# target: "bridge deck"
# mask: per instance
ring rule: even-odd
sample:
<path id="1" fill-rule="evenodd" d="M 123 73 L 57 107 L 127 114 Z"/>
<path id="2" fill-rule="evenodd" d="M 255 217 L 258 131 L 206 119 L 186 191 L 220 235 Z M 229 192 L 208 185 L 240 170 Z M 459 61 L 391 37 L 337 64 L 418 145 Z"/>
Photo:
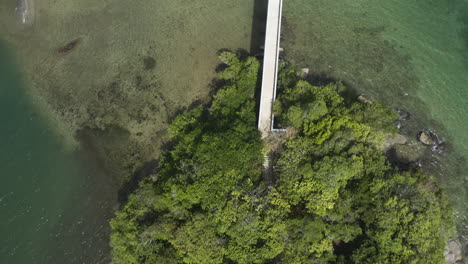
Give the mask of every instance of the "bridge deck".
<path id="1" fill-rule="evenodd" d="M 267 137 L 269 133 L 273 128 L 273 119 L 272 108 L 276 93 L 278 69 L 278 61 L 280 45 L 281 24 L 282 8 L 282 0 L 268 0 L 268 9 L 266 33 L 264 49 L 264 54 L 263 71 L 261 92 L 258 129 L 262 132 L 262 137 Z"/>

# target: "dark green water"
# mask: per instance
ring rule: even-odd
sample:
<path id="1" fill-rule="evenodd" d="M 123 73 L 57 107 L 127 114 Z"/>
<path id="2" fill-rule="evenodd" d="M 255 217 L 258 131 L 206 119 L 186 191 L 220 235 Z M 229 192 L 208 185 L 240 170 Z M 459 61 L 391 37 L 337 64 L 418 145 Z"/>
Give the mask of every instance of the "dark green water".
<path id="1" fill-rule="evenodd" d="M 108 229 L 105 219 L 109 218 L 116 194 L 112 183 L 107 181 L 98 166 L 90 160 L 86 160 L 81 153 L 67 151 L 48 125 L 36 112 L 23 92 L 22 79 L 8 49 L 0 43 L 0 207 L 0 263 L 22 264 L 39 263 L 105 263 L 107 255 L 107 239 Z"/>
<path id="2" fill-rule="evenodd" d="M 103 172 L 96 160 L 106 160 L 102 157 L 96 158 L 95 153 L 80 146 L 79 151 L 72 152 L 58 139 L 63 136 L 68 143 L 77 128 L 83 126 L 102 127 L 115 125 L 125 129 L 123 139 L 129 137 L 140 145 L 151 147 L 137 149 L 150 160 L 158 154 L 157 149 L 161 142 L 161 131 L 165 131 L 168 117 L 176 110 L 206 97 L 218 62 L 216 52 L 221 48 L 249 49 L 251 45 L 252 15 L 257 6 L 253 0 L 218 1 L 154 0 L 138 3 L 122 0 L 86 0 L 78 1 L 32 0 L 35 7 L 35 19 L 32 24 L 22 25 L 15 16 L 15 0 L 0 0 L 0 39 L 4 39 L 10 49 L 2 48 L 0 59 L 2 66 L 0 89 L 6 94 L 1 97 L 2 126 L 8 124 L 9 130 L 1 131 L 2 144 L 0 166 L 1 230 L 0 263 L 28 264 L 33 263 L 109 263 L 108 223 L 116 204 L 118 189 L 113 181 L 118 175 Z M 61 56 L 56 50 L 78 37 L 81 41 L 77 48 L 68 54 Z M 99 145 L 111 145 L 115 142 L 131 155 L 126 140 L 107 139 Z M 100 91 L 105 91 L 112 95 L 119 94 L 119 99 L 104 103 L 99 98 Z M 148 56 L 156 61 L 154 69 L 144 69 L 144 60 Z M 17 65 L 7 59 L 7 54 L 14 54 Z M 99 153 L 113 159 L 113 154 L 99 149 Z M 45 120 L 56 122 L 57 127 L 49 127 Z M 22 73 L 14 78 L 9 78 L 14 71 Z M 148 88 L 136 89 L 137 82 Z M 117 83 L 120 89 L 117 93 L 112 89 Z M 33 100 L 36 110 L 29 103 L 29 99 Z M 46 117 L 42 121 L 39 112 Z M 59 130 L 61 137 L 54 135 Z M 156 105 L 152 111 L 149 105 Z"/>

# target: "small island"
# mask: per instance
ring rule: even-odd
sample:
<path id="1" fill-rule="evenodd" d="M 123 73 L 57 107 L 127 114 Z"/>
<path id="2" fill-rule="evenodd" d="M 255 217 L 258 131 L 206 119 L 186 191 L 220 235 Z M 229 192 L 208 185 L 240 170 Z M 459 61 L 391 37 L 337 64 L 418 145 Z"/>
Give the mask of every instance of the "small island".
<path id="1" fill-rule="evenodd" d="M 364 103 L 349 96 L 341 83 L 333 83 L 323 86 L 315 86 L 301 79 L 294 65 L 281 64 L 279 76 L 279 94 L 274 106 L 275 117 L 280 125 L 288 130 L 271 139 L 262 140 L 256 125 L 257 100 L 254 95 L 258 85 L 260 63 L 255 57 L 241 59 L 231 52 L 222 52 L 219 57 L 226 67 L 216 76 L 221 86 L 208 104 L 197 106 L 178 115 L 169 126 L 170 145 L 161 156 L 157 173 L 144 180 L 111 221 L 112 232 L 111 237 L 112 259 L 116 264 L 167 263 L 207 264 L 298 263 L 443 263 L 445 243 L 455 235 L 451 209 L 443 192 L 435 182 L 415 167 L 401 168 L 390 163 L 383 150 L 386 136 L 399 132 L 394 125 L 397 114 L 379 103 Z M 271 167 L 267 173 L 264 168 L 265 156 L 269 153 Z"/>

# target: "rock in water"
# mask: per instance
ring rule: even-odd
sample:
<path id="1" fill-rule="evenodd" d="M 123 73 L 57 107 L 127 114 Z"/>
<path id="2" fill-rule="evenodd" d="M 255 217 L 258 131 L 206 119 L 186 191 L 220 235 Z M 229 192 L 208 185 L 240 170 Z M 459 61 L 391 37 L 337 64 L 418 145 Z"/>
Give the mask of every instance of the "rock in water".
<path id="1" fill-rule="evenodd" d="M 443 142 L 441 143 L 436 146 L 435 145 L 435 150 L 439 152 L 443 152 L 447 150 L 447 144 Z"/>
<path id="2" fill-rule="evenodd" d="M 81 40 L 80 38 L 73 40 L 68 43 L 64 46 L 57 49 L 58 56 L 59 55 L 65 55 L 71 52 L 72 51 L 80 44 Z"/>
<path id="3" fill-rule="evenodd" d="M 155 68 L 156 66 L 156 60 L 152 57 L 148 56 L 144 58 L 143 63 L 144 61 L 144 66 L 145 70 L 151 70 Z"/>
<path id="4" fill-rule="evenodd" d="M 407 143 L 407 138 L 404 136 L 400 134 L 386 134 L 385 137 L 384 150 L 388 150 L 389 149 L 395 145 L 403 145 Z"/>
<path id="5" fill-rule="evenodd" d="M 395 108 L 393 109 L 398 115 L 398 120 L 401 121 L 405 121 L 409 120 L 411 115 L 410 114 L 407 110 L 399 108 Z"/>
<path id="6" fill-rule="evenodd" d="M 425 147 L 419 144 L 410 144 L 406 145 L 396 145 L 392 148 L 394 149 L 394 153 L 393 160 L 401 164 L 405 164 L 416 163 L 423 158 L 424 153 L 426 149 Z"/>
<path id="7" fill-rule="evenodd" d="M 420 131 L 417 138 L 423 145 L 430 146 L 433 151 L 440 153 L 447 151 L 447 144 L 436 134 L 435 133 L 428 130 L 423 130 L 425 131 Z"/>
<path id="8" fill-rule="evenodd" d="M 425 145 L 431 146 L 436 143 L 435 140 L 434 136 L 431 132 L 427 131 L 422 131 L 421 133 L 420 131 L 419 138 L 418 136 L 419 141 Z"/>
<path id="9" fill-rule="evenodd" d="M 359 95 L 357 99 L 361 102 L 363 103 L 372 104 L 373 102 L 371 98 L 369 96 L 361 94 L 362 95 Z"/>

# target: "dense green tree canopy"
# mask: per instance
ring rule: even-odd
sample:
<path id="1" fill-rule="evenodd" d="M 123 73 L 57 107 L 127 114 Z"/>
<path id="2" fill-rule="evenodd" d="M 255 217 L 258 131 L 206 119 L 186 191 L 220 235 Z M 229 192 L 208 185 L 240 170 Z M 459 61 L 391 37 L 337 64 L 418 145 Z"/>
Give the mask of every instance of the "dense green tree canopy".
<path id="1" fill-rule="evenodd" d="M 283 67 L 279 84 L 284 88 L 275 104 L 275 115 L 289 129 L 275 161 L 273 180 L 262 178 L 262 166 L 265 146 L 260 139 L 256 126 L 255 101 L 254 96 L 260 64 L 254 57 L 241 61 L 231 53 L 225 52 L 219 58 L 229 66 L 218 76 L 226 84 L 216 93 L 210 106 L 200 106 L 178 116 L 168 130 L 174 146 L 163 154 L 156 182 L 146 180 L 111 221 L 112 232 L 111 241 L 113 262 L 121 264 L 146 263 L 180 263 L 195 264 L 240 263 L 443 263 L 443 247 L 452 230 L 451 213 L 446 201 L 437 186 L 418 170 L 402 171 L 389 165 L 381 150 L 385 133 L 395 132 L 392 122 L 396 115 L 380 104 L 347 103 L 340 94 L 344 87 L 340 84 L 332 84 L 322 87 L 316 87 L 304 81 L 298 81 L 293 67 Z"/>

